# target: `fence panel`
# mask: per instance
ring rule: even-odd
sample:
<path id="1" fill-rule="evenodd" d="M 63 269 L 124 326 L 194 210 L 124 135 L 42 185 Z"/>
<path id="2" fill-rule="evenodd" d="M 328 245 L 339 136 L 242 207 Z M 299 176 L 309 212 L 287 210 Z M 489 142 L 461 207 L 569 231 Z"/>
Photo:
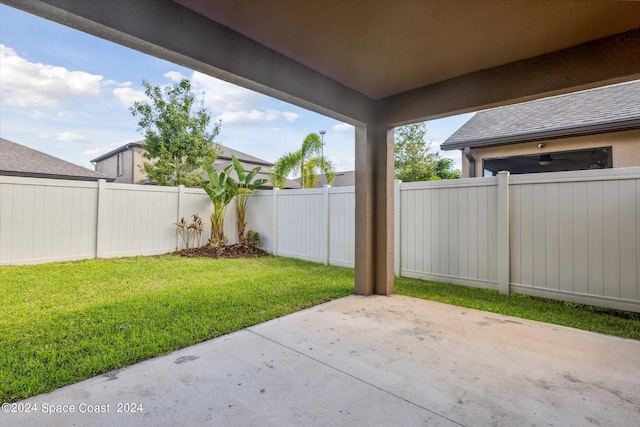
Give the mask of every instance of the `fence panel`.
<path id="1" fill-rule="evenodd" d="M 173 251 L 176 247 L 176 228 L 174 224 L 177 220 L 178 214 L 178 187 L 168 187 L 144 186 L 129 184 L 118 184 L 108 183 L 104 200 L 106 208 L 105 228 L 101 234 L 104 238 L 104 257 L 110 257 L 161 254 Z"/>
<path id="2" fill-rule="evenodd" d="M 81 259 L 95 257 L 96 249 L 97 207 L 98 183 L 0 176 L 0 264 L 19 264 Z"/>
<path id="3" fill-rule="evenodd" d="M 400 272 L 402 276 L 422 278 L 430 280 L 456 280 L 457 283 L 496 289 L 498 285 L 497 268 L 497 178 L 492 178 L 439 182 L 404 183 L 400 185 L 400 211 L 395 214 L 400 216 Z"/>
<path id="4" fill-rule="evenodd" d="M 511 215 L 511 289 L 516 292 L 545 297 L 630 310 L 640 311 L 640 282 L 638 267 L 640 237 L 638 231 L 640 220 L 640 168 L 621 169 L 512 176 L 510 180 Z"/>
<path id="5" fill-rule="evenodd" d="M 298 190 L 280 191 L 277 198 L 278 202 L 277 215 L 278 224 L 277 231 L 277 254 L 318 262 L 324 262 L 324 255 L 325 239 L 323 235 L 323 189 L 308 189 L 306 190 Z"/>
<path id="6" fill-rule="evenodd" d="M 355 263 L 355 191 L 354 187 L 342 187 L 338 188 L 330 188 L 329 194 L 329 264 L 350 267 L 354 267 Z"/>

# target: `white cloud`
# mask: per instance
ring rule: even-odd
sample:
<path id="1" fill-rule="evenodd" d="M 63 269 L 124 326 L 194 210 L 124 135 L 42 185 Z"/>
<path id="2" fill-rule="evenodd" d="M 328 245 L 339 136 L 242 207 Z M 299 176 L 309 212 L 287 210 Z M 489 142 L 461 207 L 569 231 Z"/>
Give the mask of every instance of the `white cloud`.
<path id="1" fill-rule="evenodd" d="M 143 101 L 147 98 L 143 91 L 133 89 L 130 85 L 123 85 L 113 90 L 113 94 L 118 102 L 125 107 L 128 108 L 136 101 Z"/>
<path id="2" fill-rule="evenodd" d="M 75 142 L 80 141 L 85 139 L 85 137 L 81 135 L 66 131 L 65 132 L 61 132 L 56 134 L 56 140 L 60 141 L 71 142 Z"/>
<path id="3" fill-rule="evenodd" d="M 205 105 L 215 113 L 219 114 L 229 112 L 248 112 L 252 110 L 258 110 L 266 101 L 266 96 L 212 77 L 199 72 L 194 72 L 190 79 L 193 91 L 198 97 L 204 90 L 205 96 Z"/>
<path id="4" fill-rule="evenodd" d="M 83 151 L 82 154 L 84 156 L 88 156 L 97 157 L 101 155 L 102 154 L 107 152 L 108 151 L 102 148 L 97 147 L 87 150 Z"/>
<path id="5" fill-rule="evenodd" d="M 217 119 L 221 119 L 225 123 L 244 123 L 272 121 L 282 118 L 291 123 L 295 122 L 299 117 L 297 113 L 272 109 L 262 109 L 269 102 L 269 98 L 264 95 L 242 87 L 220 80 L 199 72 L 193 72 L 190 78 L 193 92 L 198 96 L 203 92 L 205 93 L 204 101 L 206 107 L 217 115 Z M 176 81 L 186 76 L 176 72 L 169 72 L 164 75 L 172 80 Z"/>
<path id="6" fill-rule="evenodd" d="M 23 107 L 32 105 L 37 106 L 55 106 L 65 99 L 76 96 L 94 96 L 99 95 L 103 76 L 95 75 L 81 71 L 71 71 L 63 67 L 30 62 L 20 56 L 12 49 L 0 43 L 0 73 L 2 77 L 1 97 L 3 101 L 10 105 Z"/>
<path id="7" fill-rule="evenodd" d="M 299 117 L 299 114 L 291 112 L 282 112 L 281 115 L 283 117 L 289 122 L 292 123 L 296 121 Z"/>
<path id="8" fill-rule="evenodd" d="M 222 113 L 215 118 L 216 120 L 220 120 L 224 123 L 252 123 L 270 121 L 274 121 L 280 118 L 283 118 L 289 122 L 297 120 L 298 114 L 287 112 L 283 112 L 275 110 L 266 110 L 264 111 L 254 110 L 248 111 L 230 111 Z"/>
<path id="9" fill-rule="evenodd" d="M 52 133 L 41 133 L 36 136 L 41 139 L 50 139 L 52 138 L 59 141 L 68 142 L 76 142 L 84 140 L 85 136 L 74 133 L 67 131 L 62 132 Z"/>
<path id="10" fill-rule="evenodd" d="M 164 77 L 169 79 L 174 82 L 179 82 L 183 79 L 187 77 L 182 74 L 182 73 L 175 71 L 169 71 L 163 75 Z"/>
<path id="11" fill-rule="evenodd" d="M 354 128 L 355 127 L 351 125 L 346 123 L 342 123 L 332 126 L 332 131 L 337 132 L 341 132 L 352 131 Z"/>
<path id="12" fill-rule="evenodd" d="M 274 110 L 264 111 L 253 110 L 249 111 L 233 111 L 225 112 L 217 116 L 215 120 L 222 120 L 223 123 L 247 123 L 267 121 L 275 121 L 279 116 L 279 112 Z"/>

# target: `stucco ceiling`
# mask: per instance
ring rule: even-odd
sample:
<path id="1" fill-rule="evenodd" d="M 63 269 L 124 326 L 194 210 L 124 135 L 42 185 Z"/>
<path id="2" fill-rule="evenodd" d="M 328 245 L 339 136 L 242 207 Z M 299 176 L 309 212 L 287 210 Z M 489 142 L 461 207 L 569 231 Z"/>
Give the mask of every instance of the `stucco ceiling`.
<path id="1" fill-rule="evenodd" d="M 640 28 L 640 2 L 584 1 L 546 1 L 394 0 L 325 0 L 321 1 L 289 0 L 175 0 L 180 4 L 324 75 L 373 99 L 380 99 L 481 70 L 507 64 L 581 44 L 590 41 Z"/>

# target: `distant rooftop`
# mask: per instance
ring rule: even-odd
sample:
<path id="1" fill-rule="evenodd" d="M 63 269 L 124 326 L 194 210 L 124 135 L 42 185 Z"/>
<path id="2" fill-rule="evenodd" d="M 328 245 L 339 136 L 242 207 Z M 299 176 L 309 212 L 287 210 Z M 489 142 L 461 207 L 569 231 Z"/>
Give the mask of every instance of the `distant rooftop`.
<path id="1" fill-rule="evenodd" d="M 0 137 L 0 175 L 33 177 L 44 178 L 79 180 L 96 181 L 100 179 L 104 179 L 108 181 L 114 180 L 105 175 L 55 157 L 8 140 Z"/>
<path id="2" fill-rule="evenodd" d="M 640 80 L 629 82 L 511 105 L 478 112 L 440 146 L 442 150 L 460 149 L 466 147 L 474 147 L 498 145 L 563 137 L 609 132 L 640 128 Z"/>
<path id="3" fill-rule="evenodd" d="M 239 159 L 239 160 L 259 165 L 272 166 L 272 163 L 248 154 L 220 144 L 221 152 L 218 158 L 231 160 L 233 154 Z M 93 163 L 99 162 L 120 153 L 133 148 L 141 148 L 145 140 L 125 144 L 90 161 Z"/>
<path id="4" fill-rule="evenodd" d="M 335 177 L 333 182 L 330 186 L 335 187 L 355 186 L 355 171 L 351 171 L 340 171 L 335 173 Z M 326 174 L 319 174 L 317 188 L 321 188 L 327 184 Z M 296 179 L 289 180 L 291 187 L 285 187 L 288 188 L 301 188 L 301 178 L 294 178 Z"/>

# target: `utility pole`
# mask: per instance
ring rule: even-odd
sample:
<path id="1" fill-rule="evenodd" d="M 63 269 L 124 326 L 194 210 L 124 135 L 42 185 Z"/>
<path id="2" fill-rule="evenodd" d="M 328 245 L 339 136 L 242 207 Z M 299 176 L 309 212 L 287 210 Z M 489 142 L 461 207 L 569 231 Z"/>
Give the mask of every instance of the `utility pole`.
<path id="1" fill-rule="evenodd" d="M 323 168 L 324 168 L 324 141 L 323 139 L 326 132 L 326 130 L 320 130 L 319 133 L 321 136 L 321 156 Z M 325 180 L 327 180 L 327 184 L 328 184 L 328 180 L 326 174 L 325 175 Z"/>

